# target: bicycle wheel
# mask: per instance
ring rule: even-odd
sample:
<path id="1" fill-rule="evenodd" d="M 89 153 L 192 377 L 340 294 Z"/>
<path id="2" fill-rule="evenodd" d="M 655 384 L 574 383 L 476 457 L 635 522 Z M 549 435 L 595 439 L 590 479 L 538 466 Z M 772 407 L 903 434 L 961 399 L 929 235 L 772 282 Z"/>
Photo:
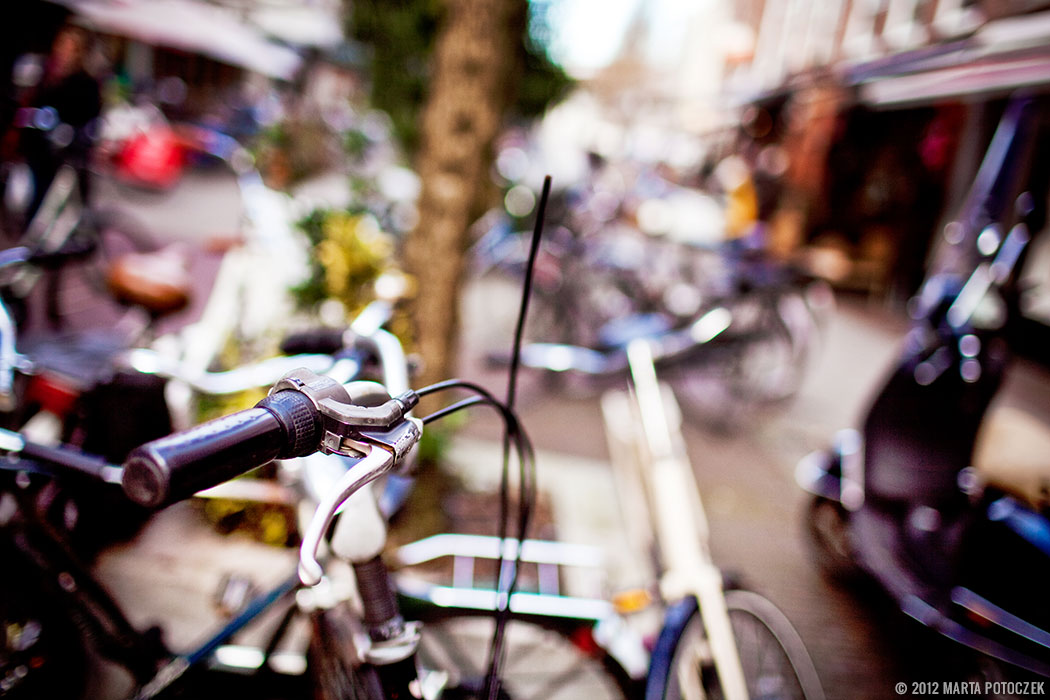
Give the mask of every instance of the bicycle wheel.
<path id="1" fill-rule="evenodd" d="M 689 417 L 725 430 L 736 430 L 760 409 L 778 406 L 789 400 L 798 390 L 804 378 L 806 359 L 805 349 L 797 346 L 784 322 L 773 308 L 741 303 L 733 312 L 733 325 L 720 336 L 660 363 L 657 370 L 662 370 L 673 389 L 683 411 Z"/>
<path id="2" fill-rule="evenodd" d="M 365 700 L 382 697 L 382 693 L 374 674 L 359 674 L 360 660 L 347 654 L 356 648 L 348 632 L 354 625 L 346 619 L 346 611 L 338 607 L 314 616 L 312 620 L 313 629 L 307 653 L 307 662 L 311 686 L 311 697 L 317 700 Z"/>
<path id="3" fill-rule="evenodd" d="M 770 601 L 755 593 L 743 590 L 734 590 L 725 593 L 726 604 L 750 700 L 821 700 L 824 695 L 811 659 L 801 639 L 785 616 Z M 724 697 L 715 670 L 701 615 L 694 603 L 685 623 L 665 640 L 663 634 L 657 648 L 664 642 L 673 645 L 669 663 L 662 667 L 655 665 L 646 693 L 647 699 L 677 700 L 681 698 L 707 698 L 718 700 Z"/>
<path id="4" fill-rule="evenodd" d="M 591 643 L 586 650 L 560 632 L 521 620 L 512 620 L 507 624 L 505 654 L 502 668 L 500 697 L 513 700 L 599 699 L 627 698 L 631 696 L 630 681 L 615 661 Z M 489 649 L 495 622 L 490 616 L 460 615 L 425 622 L 418 656 L 422 667 L 449 673 L 448 686 L 442 697 L 455 699 L 478 698 L 484 694 Z"/>
<path id="5" fill-rule="evenodd" d="M 802 382 L 807 354 L 805 345 L 797 341 L 776 307 L 767 301 L 762 306 L 753 329 L 744 331 L 734 343 L 736 350 L 733 354 L 725 376 L 727 389 L 732 395 L 745 402 L 756 404 L 772 404 L 786 401 L 797 392 Z"/>

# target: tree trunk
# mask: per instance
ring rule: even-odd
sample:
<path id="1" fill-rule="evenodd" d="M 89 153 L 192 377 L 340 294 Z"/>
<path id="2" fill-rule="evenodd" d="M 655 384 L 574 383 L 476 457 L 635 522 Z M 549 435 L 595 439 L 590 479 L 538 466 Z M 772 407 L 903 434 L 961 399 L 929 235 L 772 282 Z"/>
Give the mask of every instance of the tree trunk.
<path id="1" fill-rule="evenodd" d="M 524 0 L 447 0 L 444 22 L 434 50 L 429 96 L 422 115 L 421 141 L 417 165 L 423 184 L 419 206 L 420 222 L 405 244 L 406 265 L 419 284 L 413 312 L 419 350 L 425 364 L 419 386 L 451 377 L 455 370 L 459 296 L 464 265 L 464 249 L 478 191 L 487 176 L 492 144 L 500 128 L 506 104 L 506 84 L 520 37 L 511 36 L 516 17 L 523 11 Z"/>

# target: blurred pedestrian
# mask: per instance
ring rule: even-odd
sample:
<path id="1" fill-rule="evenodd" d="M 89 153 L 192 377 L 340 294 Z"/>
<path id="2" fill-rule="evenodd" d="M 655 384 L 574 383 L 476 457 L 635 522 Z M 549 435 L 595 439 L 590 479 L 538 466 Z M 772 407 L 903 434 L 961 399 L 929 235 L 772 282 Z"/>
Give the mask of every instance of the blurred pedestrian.
<path id="1" fill-rule="evenodd" d="M 24 216 L 27 223 L 33 219 L 60 167 L 66 162 L 76 170 L 81 199 L 86 203 L 89 197 L 88 164 L 102 104 L 99 81 L 85 69 L 85 62 L 91 43 L 91 36 L 85 29 L 68 24 L 59 30 L 53 42 L 39 81 L 23 98 L 16 124 L 20 129 L 19 148 L 33 177 L 33 194 Z"/>

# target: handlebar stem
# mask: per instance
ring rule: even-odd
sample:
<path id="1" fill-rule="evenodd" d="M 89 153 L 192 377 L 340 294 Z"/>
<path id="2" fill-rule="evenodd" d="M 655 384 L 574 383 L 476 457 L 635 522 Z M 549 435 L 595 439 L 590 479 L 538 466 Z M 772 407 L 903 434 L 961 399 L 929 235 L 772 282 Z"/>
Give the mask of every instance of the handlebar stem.
<path id="1" fill-rule="evenodd" d="M 393 313 L 393 305 L 388 301 L 379 299 L 371 302 L 364 309 L 350 324 L 349 332 L 359 337 L 364 338 L 374 337 L 390 319 Z"/>
<path id="2" fill-rule="evenodd" d="M 392 395 L 402 394 L 410 389 L 408 370 L 408 365 L 403 348 L 399 339 L 391 332 L 382 329 L 378 329 L 367 336 L 361 335 L 357 336 L 360 342 L 369 344 L 380 359 L 383 384 Z"/>

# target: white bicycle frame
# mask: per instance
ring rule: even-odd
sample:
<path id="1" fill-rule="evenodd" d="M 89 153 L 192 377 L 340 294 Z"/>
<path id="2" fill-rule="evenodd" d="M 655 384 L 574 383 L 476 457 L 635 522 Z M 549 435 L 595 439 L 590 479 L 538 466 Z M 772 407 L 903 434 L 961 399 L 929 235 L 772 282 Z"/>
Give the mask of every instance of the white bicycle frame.
<path id="1" fill-rule="evenodd" d="M 747 700 L 748 693 L 729 618 L 722 585 L 722 577 L 710 554 L 708 524 L 700 495 L 681 433 L 681 416 L 672 392 L 657 379 L 650 343 L 644 339 L 632 341 L 627 348 L 634 397 L 621 390 L 608 391 L 602 399 L 602 409 L 625 512 L 636 546 L 644 546 L 651 541 L 657 546 L 660 558 L 659 587 L 664 600 L 678 600 L 688 596 L 696 597 L 718 677 L 727 700 Z M 681 687 L 685 697 L 703 697 L 702 689 L 683 680 Z"/>

